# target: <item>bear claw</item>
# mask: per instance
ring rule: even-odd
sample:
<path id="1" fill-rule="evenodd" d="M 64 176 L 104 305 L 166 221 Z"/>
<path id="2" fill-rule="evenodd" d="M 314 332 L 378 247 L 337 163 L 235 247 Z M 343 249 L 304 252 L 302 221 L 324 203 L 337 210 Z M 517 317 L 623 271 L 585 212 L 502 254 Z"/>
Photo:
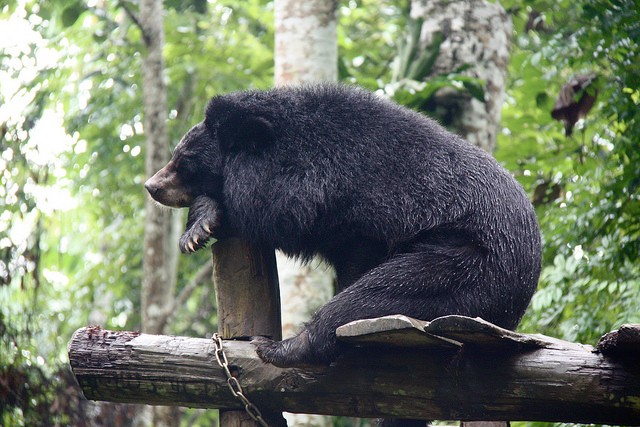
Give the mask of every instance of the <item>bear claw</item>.
<path id="1" fill-rule="evenodd" d="M 220 226 L 220 222 L 221 214 L 216 201 L 206 196 L 197 196 L 190 208 L 188 217 L 186 230 L 180 239 L 179 244 L 180 250 L 184 253 L 193 253 L 204 247 Z"/>
<path id="2" fill-rule="evenodd" d="M 183 253 L 193 253 L 202 248 L 206 245 L 210 238 L 212 237 L 210 233 L 204 234 L 193 234 L 197 233 L 193 228 L 189 228 L 183 235 L 180 239 L 179 245 L 180 249 Z"/>

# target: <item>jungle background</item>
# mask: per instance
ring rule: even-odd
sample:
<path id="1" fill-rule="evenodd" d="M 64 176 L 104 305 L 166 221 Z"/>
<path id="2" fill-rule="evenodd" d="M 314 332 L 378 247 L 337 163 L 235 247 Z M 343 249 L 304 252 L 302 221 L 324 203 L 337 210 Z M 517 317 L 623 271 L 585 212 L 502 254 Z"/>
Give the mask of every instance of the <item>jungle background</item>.
<path id="1" fill-rule="evenodd" d="M 0 426 L 71 425 L 146 425 L 134 405 L 96 404 L 84 401 L 69 372 L 66 345 L 75 329 L 92 323 L 111 329 L 142 329 L 145 227 L 149 211 L 142 183 L 147 179 L 143 88 L 146 82 L 141 70 L 150 46 L 137 22 L 138 2 L 105 0 L 9 1 L 0 6 L 0 316 Z M 594 345 L 602 334 L 624 323 L 640 323 L 640 31 L 640 2 L 636 0 L 505 0 L 500 3 L 514 22 L 500 130 L 493 155 L 519 180 L 533 201 L 543 233 L 544 259 L 539 288 L 519 329 Z M 162 45 L 166 102 L 166 157 L 179 139 L 199 118 L 210 96 L 239 89 L 272 87 L 274 72 L 274 3 L 260 0 L 165 0 L 163 6 L 164 39 Z M 415 26 L 409 14 L 410 1 L 351 0 L 338 2 L 338 80 L 366 87 L 417 109 L 427 105 L 437 88 L 448 87 L 483 100 L 484 82 L 451 73 L 435 76 L 419 73 L 411 90 L 397 89 L 397 64 L 406 59 L 407 44 Z M 171 300 L 161 322 L 164 333 L 205 337 L 216 331 L 216 311 L 211 286 L 200 286 L 210 278 L 209 250 L 188 257 L 168 252 L 176 264 L 167 292 Z M 561 88 L 575 76 L 590 76 L 590 85 L 575 94 L 575 101 L 585 94 L 596 98 L 592 109 L 567 134 L 564 124 L 550 116 Z M 217 412 L 187 409 L 175 414 L 173 425 L 210 425 L 216 422 Z M 168 220 L 168 243 L 185 222 L 183 212 Z M 352 425 L 363 421 L 335 418 L 333 425 Z"/>

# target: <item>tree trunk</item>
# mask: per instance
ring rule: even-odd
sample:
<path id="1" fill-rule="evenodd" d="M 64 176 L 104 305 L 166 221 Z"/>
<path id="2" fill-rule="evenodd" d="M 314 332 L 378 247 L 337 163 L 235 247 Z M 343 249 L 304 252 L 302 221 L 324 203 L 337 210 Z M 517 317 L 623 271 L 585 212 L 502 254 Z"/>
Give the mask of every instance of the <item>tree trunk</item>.
<path id="1" fill-rule="evenodd" d="M 163 16 L 162 4 L 161 0 L 141 0 L 139 21 L 146 50 L 142 66 L 143 82 L 144 130 L 146 137 L 146 175 L 151 176 L 169 161 L 169 140 L 166 126 L 167 116 L 167 101 L 162 50 L 164 43 Z M 165 330 L 167 308 L 173 304 L 175 281 L 175 252 L 178 245 L 173 245 L 171 211 L 161 209 L 148 197 L 145 206 L 146 215 L 144 233 L 143 274 L 141 303 L 142 317 L 142 331 L 153 334 L 161 334 Z M 156 426 L 179 426 L 179 413 L 176 408 L 153 408 L 152 424 Z"/>
<path id="2" fill-rule="evenodd" d="M 452 72 L 464 65 L 472 65 L 464 74 L 485 80 L 485 103 L 469 96 L 460 97 L 458 92 L 453 90 L 441 91 L 437 96 L 438 108 L 445 108 L 449 110 L 444 114 L 452 120 L 443 124 L 472 143 L 490 152 L 494 150 L 500 126 L 501 110 L 504 97 L 506 76 L 509 59 L 510 41 L 512 30 L 512 21 L 499 3 L 482 0 L 456 1 L 444 0 L 411 0 L 411 17 L 424 19 L 421 42 L 426 46 L 431 44 L 436 33 L 441 32 L 444 37 L 432 74 L 439 74 Z"/>
<path id="3" fill-rule="evenodd" d="M 276 0 L 275 6 L 275 85 L 283 85 L 304 82 L 337 81 L 337 0 L 315 0 L 303 2 L 292 0 Z M 289 337 L 295 334 L 297 328 L 318 308 L 328 300 L 333 292 L 333 273 L 329 267 L 316 260 L 306 267 L 278 253 L 278 266 L 283 306 L 283 337 Z"/>
<path id="4" fill-rule="evenodd" d="M 287 0 L 275 0 L 275 84 L 280 85 L 304 82 L 336 81 L 338 70 L 337 29 L 337 0 L 311 0 L 307 1 Z M 327 265 L 315 259 L 308 265 L 303 265 L 278 252 L 277 259 L 282 301 L 282 328 L 284 338 L 293 336 L 318 308 L 330 299 L 333 292 L 334 273 Z M 286 414 L 289 426 L 302 425 L 326 426 L 331 423 L 328 418 L 301 414 Z"/>
<path id="5" fill-rule="evenodd" d="M 143 59 L 143 81 L 144 127 L 146 138 L 146 173 L 149 177 L 165 165 L 169 159 L 169 144 L 166 126 L 167 114 L 166 88 L 163 79 L 163 66 L 162 49 L 164 37 L 162 26 L 162 3 L 157 0 L 143 0 L 140 5 L 140 22 L 143 29 L 145 43 L 147 51 Z M 159 208 L 151 199 L 147 197 L 144 242 L 142 306 L 142 328 L 144 332 L 158 334 L 164 330 L 163 317 L 158 315 L 173 297 L 172 279 L 169 275 L 168 260 L 170 256 L 169 239 L 171 228 L 171 220 L 170 211 Z"/>
<path id="6" fill-rule="evenodd" d="M 337 0 L 311 0 L 307 1 L 287 0 L 276 0 L 275 5 L 275 81 L 277 86 L 290 83 L 320 81 L 336 81 L 338 60 L 337 53 Z"/>

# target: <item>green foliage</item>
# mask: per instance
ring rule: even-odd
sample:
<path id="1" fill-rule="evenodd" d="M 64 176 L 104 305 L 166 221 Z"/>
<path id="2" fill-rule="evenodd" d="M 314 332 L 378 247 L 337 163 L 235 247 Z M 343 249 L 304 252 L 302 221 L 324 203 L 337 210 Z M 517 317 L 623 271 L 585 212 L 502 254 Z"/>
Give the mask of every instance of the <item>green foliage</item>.
<path id="1" fill-rule="evenodd" d="M 379 92 L 401 104 L 417 110 L 425 110 L 437 91 L 445 87 L 470 94 L 474 98 L 484 102 L 484 82 L 480 79 L 464 75 L 464 71 L 469 68 L 470 64 L 463 66 L 451 73 L 443 74 L 433 74 L 433 67 L 440 51 L 440 46 L 444 39 L 442 33 L 435 33 L 433 42 L 428 47 L 421 47 L 420 41 L 423 28 L 423 20 L 409 17 L 409 3 L 400 2 L 396 5 L 388 5 L 375 13 L 371 13 L 372 4 L 368 1 L 352 2 L 342 9 L 341 26 L 339 30 L 339 43 L 341 50 L 341 56 L 339 60 L 339 78 Z M 356 43 L 355 40 L 369 44 L 371 40 L 378 41 L 378 50 L 367 49 L 364 45 Z M 387 20 L 380 23 L 380 11 Z"/>
<path id="2" fill-rule="evenodd" d="M 442 33 L 436 33 L 432 44 L 425 49 L 421 48 L 420 41 L 424 20 L 422 19 L 408 19 L 407 26 L 407 37 L 398 44 L 396 60 L 394 62 L 392 81 L 398 81 L 402 79 L 407 79 L 417 81 L 422 81 L 428 76 L 440 53 L 440 46 L 444 39 Z"/>
<path id="3" fill-rule="evenodd" d="M 66 345 L 74 329 L 94 322 L 108 328 L 136 329 L 139 325 L 142 237 L 144 218 L 144 136 L 140 70 L 143 48 L 140 31 L 121 5 L 136 13 L 136 2 L 42 1 L 6 2 L 0 11 L 0 20 L 17 19 L 30 30 L 27 41 L 18 47 L 0 41 L 0 223 L 0 397 L 2 425 L 71 424 L 72 414 L 43 410 L 63 404 L 56 396 L 67 395 Z M 533 196 L 543 232 L 545 254 L 540 286 L 521 328 L 593 344 L 600 334 L 625 322 L 640 322 L 640 123 L 640 5 L 638 0 L 526 0 L 507 0 L 502 3 L 511 11 L 515 25 L 507 101 L 503 111 L 504 132 L 499 136 L 497 156 Z M 164 49 L 169 108 L 169 130 L 173 143 L 199 119 L 208 98 L 215 94 L 248 87 L 266 88 L 273 83 L 273 4 L 262 0 L 232 1 L 165 1 L 166 44 Z M 352 0 L 340 4 L 340 78 L 393 96 L 400 102 L 420 110 L 442 86 L 453 87 L 483 100 L 483 82 L 464 76 L 465 66 L 449 75 L 428 78 L 439 44 L 424 52 L 416 48 L 419 25 L 408 20 L 409 0 L 381 4 L 373 0 Z M 564 136 L 562 124 L 549 116 L 559 89 L 573 74 L 597 73 L 598 102 L 569 139 Z M 215 316 L 211 291 L 199 287 L 172 321 L 173 332 L 204 336 L 214 328 Z M 178 292 L 210 257 L 205 251 L 190 257 L 180 257 Z M 194 411 L 188 413 L 189 423 L 209 424 L 216 415 Z M 532 12 L 540 12 L 545 25 L 530 24 L 532 30 L 524 31 Z M 6 381 L 19 381 L 18 392 L 8 398 Z M 61 121 L 65 132 L 47 132 Z"/>
<path id="4" fill-rule="evenodd" d="M 38 425 L 54 423 L 39 408 L 51 406 L 58 387 L 64 386 L 58 373 L 66 364 L 66 344 L 75 329 L 95 322 L 107 328 L 139 329 L 142 239 L 144 219 L 144 136 L 140 70 L 143 48 L 140 30 L 122 6 L 137 14 L 137 5 L 127 2 L 86 2 L 67 0 L 59 2 L 25 2 L 3 7 L 1 19 L 18 21 L 33 42 L 14 47 L 5 43 L 0 60 L 0 78 L 16 83 L 2 87 L 0 151 L 0 211 L 0 329 L 2 333 L 0 369 L 0 382 L 17 377 L 41 392 L 38 398 L 26 394 L 2 410 L 1 425 Z M 171 149 L 188 128 L 200 120 L 209 96 L 246 87 L 267 87 L 272 83 L 273 63 L 272 4 L 260 0 L 241 2 L 169 2 L 166 17 L 165 64 L 169 106 L 169 131 L 172 137 Z M 203 336 L 215 329 L 214 296 L 199 288 L 177 313 L 179 317 L 173 324 L 176 333 L 192 333 Z M 180 257 L 178 291 L 188 282 L 203 263 L 211 262 L 205 250 L 193 257 Z M 58 136 L 43 134 L 52 127 L 65 126 Z M 211 415 L 194 412 L 190 419 L 210 419 Z M 24 325 L 9 336 L 5 325 Z"/>
<path id="5" fill-rule="evenodd" d="M 79 401 L 84 398 L 72 385 L 74 381 L 69 368 L 63 365 L 56 371 L 51 370 L 52 366 L 41 356 L 42 352 L 37 346 L 35 340 L 25 343 L 24 337 L 31 334 L 29 318 L 22 318 L 19 323 L 9 323 L 4 314 L 0 312 L 0 381 L 0 425 L 8 426 L 79 425 L 79 421 L 87 418 Z"/>
<path id="6" fill-rule="evenodd" d="M 434 33 L 432 42 L 429 46 L 423 47 L 420 42 L 424 19 L 407 19 L 406 37 L 398 42 L 398 51 L 393 63 L 393 72 L 390 83 L 383 86 L 383 92 L 398 103 L 417 110 L 426 110 L 428 104 L 433 98 L 437 91 L 444 88 L 451 88 L 461 92 L 467 92 L 473 97 L 484 102 L 484 82 L 479 79 L 462 74 L 471 64 L 465 65 L 451 73 L 443 74 L 434 74 L 433 67 L 440 53 L 440 47 L 445 38 L 441 32 Z"/>
<path id="7" fill-rule="evenodd" d="M 575 3 L 533 1 L 514 15 L 516 44 L 510 66 L 511 86 L 508 91 L 508 101 L 503 111 L 504 134 L 500 136 L 497 155 L 530 191 L 542 194 L 546 188 L 556 192 L 538 202 L 538 214 L 543 231 L 545 256 L 539 292 L 535 296 L 523 326 L 526 330 L 546 333 L 572 340 L 594 343 L 603 333 L 624 323 L 640 321 L 640 268 L 637 263 L 640 237 L 640 92 L 639 54 L 640 8 L 636 0 L 615 1 L 585 0 L 577 8 Z M 549 114 L 559 87 L 575 74 L 597 72 L 598 101 L 572 138 L 563 135 L 560 123 L 552 121 Z M 523 30 L 530 11 L 544 11 L 545 25 L 539 32 Z"/>
<path id="8" fill-rule="evenodd" d="M 392 3 L 381 4 L 375 0 L 352 0 L 340 6 L 340 24 L 338 28 L 339 62 L 339 80 L 354 83 L 375 91 L 390 81 L 392 74 L 392 65 L 398 53 L 397 42 L 404 36 L 408 18 L 409 1 L 405 0 Z"/>

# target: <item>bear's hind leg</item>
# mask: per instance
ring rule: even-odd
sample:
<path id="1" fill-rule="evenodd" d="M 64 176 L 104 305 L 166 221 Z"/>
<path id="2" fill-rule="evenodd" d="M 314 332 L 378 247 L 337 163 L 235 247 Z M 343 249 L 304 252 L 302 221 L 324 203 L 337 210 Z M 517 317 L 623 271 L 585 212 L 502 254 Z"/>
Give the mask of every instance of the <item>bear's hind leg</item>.
<path id="1" fill-rule="evenodd" d="M 276 366 L 287 367 L 315 364 L 329 364 L 338 356 L 341 344 L 337 340 L 335 333 L 336 328 L 354 320 L 379 317 L 387 315 L 402 314 L 422 320 L 428 320 L 448 314 L 459 314 L 473 316 L 483 316 L 492 305 L 492 292 L 488 292 L 487 264 L 482 251 L 471 246 L 450 246 L 419 244 L 413 247 L 415 252 L 397 254 L 366 273 L 352 285 L 338 294 L 315 314 L 299 335 L 278 343 L 261 337 L 254 341 L 258 353 L 263 360 Z"/>

